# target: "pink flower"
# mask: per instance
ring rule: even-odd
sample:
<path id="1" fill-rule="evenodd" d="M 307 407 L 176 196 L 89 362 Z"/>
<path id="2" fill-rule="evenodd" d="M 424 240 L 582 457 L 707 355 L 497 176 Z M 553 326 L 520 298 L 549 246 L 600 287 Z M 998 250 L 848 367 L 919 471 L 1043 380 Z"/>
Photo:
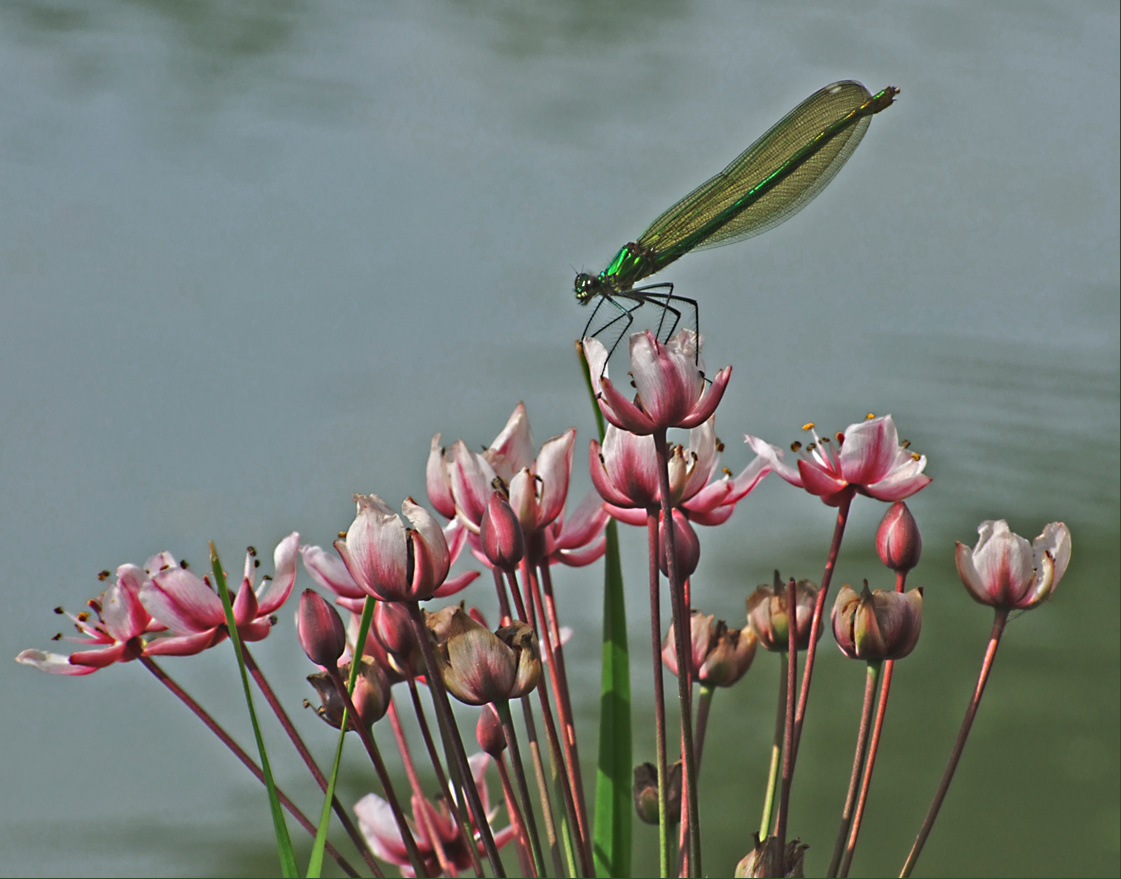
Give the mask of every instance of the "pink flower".
<path id="1" fill-rule="evenodd" d="M 355 582 L 369 595 L 384 601 L 422 601 L 430 598 L 447 577 L 451 559 L 447 543 L 440 527 L 429 513 L 410 499 L 403 501 L 402 511 L 413 527 L 407 528 L 400 518 L 376 495 L 354 495 L 359 510 L 344 539 L 336 541 L 335 546 Z"/>
<path id="2" fill-rule="evenodd" d="M 73 675 L 85 675 L 118 662 L 128 662 L 141 657 L 145 647 L 144 634 L 163 630 L 163 626 L 153 620 L 140 600 L 141 585 L 146 578 L 145 572 L 135 565 L 125 564 L 118 568 L 116 581 L 96 599 L 89 601 L 89 606 L 98 617 L 95 623 L 88 612 L 69 616 L 82 637 L 69 637 L 65 639 L 94 648 L 76 651 L 69 656 L 30 649 L 23 651 L 16 657 L 16 661 L 50 673 Z M 162 554 L 151 559 L 149 564 L 164 558 Z M 60 607 L 56 613 L 65 613 Z"/>
<path id="3" fill-rule="evenodd" d="M 159 571 L 141 585 L 140 598 L 148 612 L 171 631 L 171 636 L 150 641 L 145 652 L 149 655 L 191 655 L 218 644 L 227 637 L 226 619 L 221 600 L 207 578 L 201 579 L 186 569 L 174 565 Z M 275 577 L 264 579 L 259 589 L 254 589 L 257 561 L 253 551 L 247 554 L 242 583 L 232 598 L 234 616 L 240 638 L 245 641 L 256 641 L 266 637 L 275 621 L 271 616 L 287 599 L 295 583 L 299 536 L 294 532 L 279 543 L 274 552 Z"/>
<path id="4" fill-rule="evenodd" d="M 1024 538 L 1011 532 L 1005 520 L 988 520 L 979 525 L 979 540 L 972 551 L 960 542 L 956 543 L 956 558 L 959 575 L 970 594 L 977 601 L 994 607 L 1022 610 L 1030 609 L 1047 600 L 1067 569 L 1071 554 L 1071 535 L 1065 523 L 1051 522 L 1031 544 Z"/>
<path id="5" fill-rule="evenodd" d="M 471 859 L 459 827 L 456 812 L 448 808 L 447 801 L 442 798 L 435 804 L 414 794 L 412 801 L 414 819 L 410 825 L 427 874 L 431 876 L 441 876 L 434 839 L 429 835 L 428 822 L 416 819 L 419 813 L 426 813 L 450 863 L 458 871 L 470 870 Z M 414 876 L 401 834 L 388 803 L 372 792 L 363 797 L 354 807 L 361 831 L 374 854 L 382 860 L 399 866 L 403 876 Z M 490 824 L 499 810 L 490 806 L 484 775 L 491 758 L 485 754 L 474 754 L 469 759 L 473 778 Z M 516 828 L 509 826 L 493 832 L 496 846 L 502 847 L 515 838 Z M 478 830 L 471 829 L 467 835 L 480 855 L 486 854 Z"/>
<path id="6" fill-rule="evenodd" d="M 758 456 L 736 477 L 719 467 L 721 446 L 715 434 L 714 419 L 710 418 L 690 431 L 688 446 L 673 445 L 670 450 L 669 470 L 670 502 L 692 522 L 704 525 L 719 525 L 730 517 L 737 503 L 753 490 L 771 470 L 770 459 Z M 593 483 L 605 501 L 607 510 L 614 518 L 632 525 L 644 525 L 646 509 L 661 504 L 653 437 L 636 435 L 609 425 L 606 431 L 602 448 L 593 440 L 590 446 L 590 466 Z"/>
<path id="7" fill-rule="evenodd" d="M 618 427 L 643 436 L 671 427 L 692 428 L 706 421 L 714 412 L 730 379 L 731 366 L 719 371 L 709 388 L 698 362 L 699 338 L 692 330 L 683 330 L 663 345 L 650 331 L 633 334 L 629 340 L 631 369 L 636 394 L 634 403 L 616 389 L 606 374 L 607 351 L 596 339 L 585 339 L 583 345 L 597 399 L 605 418 Z"/>
<path id="8" fill-rule="evenodd" d="M 888 415 L 869 419 L 849 426 L 845 432 L 836 436 L 836 445 L 818 436 L 812 423 L 804 428 L 812 432 L 814 441 L 803 450 L 799 443 L 793 449 L 802 453 L 795 468 L 784 462 L 782 450 L 748 434 L 745 439 L 756 453 L 767 460 L 771 468 L 790 483 L 820 497 L 829 506 L 838 506 L 854 492 L 891 503 L 909 497 L 933 481 L 922 473 L 926 465 L 926 457 L 909 451 L 906 443 L 900 443 L 892 417 Z"/>
<path id="9" fill-rule="evenodd" d="M 439 433 L 434 437 L 427 467 L 427 485 L 430 499 L 441 514 L 456 518 L 449 530 L 460 537 L 466 537 L 477 559 L 490 565 L 479 539 L 483 514 L 493 494 L 496 478 L 508 487 L 509 502 L 525 537 L 527 558 L 530 564 L 558 561 L 571 565 L 589 564 L 603 553 L 602 531 L 607 519 L 595 505 L 583 504 L 566 524 L 564 517 L 576 432 L 572 428 L 544 443 L 534 459 L 534 448 L 524 404 L 518 403 L 505 428 L 482 454 L 472 452 L 461 439 L 448 451 L 439 446 Z"/>

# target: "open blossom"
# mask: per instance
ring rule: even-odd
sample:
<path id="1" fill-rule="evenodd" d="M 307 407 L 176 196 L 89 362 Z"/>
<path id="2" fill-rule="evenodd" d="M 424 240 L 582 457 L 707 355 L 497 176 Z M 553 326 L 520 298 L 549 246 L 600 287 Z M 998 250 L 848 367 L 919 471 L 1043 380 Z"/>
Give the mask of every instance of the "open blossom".
<path id="1" fill-rule="evenodd" d="M 865 421 L 851 425 L 832 440 L 819 438 L 812 423 L 805 427 L 815 438 L 807 447 L 795 443 L 794 450 L 801 453 L 795 468 L 783 461 L 784 451 L 750 435 L 745 438 L 756 454 L 768 460 L 772 469 L 788 482 L 822 498 L 827 505 L 838 506 L 855 492 L 888 502 L 902 500 L 916 493 L 932 481 L 923 472 L 927 457 L 908 451 L 906 442 L 901 444 L 891 415 L 881 417 L 870 417 Z"/>
<path id="2" fill-rule="evenodd" d="M 428 876 L 441 876 L 441 869 L 436 853 L 436 840 L 440 842 L 450 866 L 460 871 L 470 870 L 472 863 L 466 844 L 474 845 L 479 856 L 486 853 L 480 835 L 474 827 L 469 830 L 467 843 L 460 829 L 456 811 L 448 808 L 447 801 L 442 798 L 436 803 L 414 795 L 412 799 L 413 818 L 409 825 Z M 399 867 L 404 876 L 414 876 L 402 836 L 389 803 L 372 792 L 363 797 L 354 807 L 360 829 L 375 856 Z M 472 775 L 480 796 L 488 823 L 492 825 L 498 809 L 490 806 L 485 777 L 490 758 L 487 754 L 474 754 L 469 759 Z M 515 838 L 516 828 L 508 826 L 493 831 L 494 842 L 499 849 Z M 438 839 L 432 839 L 429 829 L 430 823 Z M 428 820 L 419 820 L 418 814 L 425 814 Z"/>
<path id="3" fill-rule="evenodd" d="M 976 601 L 995 607 L 1022 610 L 1031 609 L 1047 599 L 1066 571 L 1071 555 L 1071 534 L 1065 523 L 1051 522 L 1031 544 L 1024 538 L 1011 532 L 1005 520 L 987 520 L 979 526 L 979 540 L 972 550 L 960 542 L 956 543 L 956 558 L 959 575 L 970 594 Z"/>
<path id="4" fill-rule="evenodd" d="M 583 340 L 584 351 L 597 400 L 605 419 L 616 426 L 642 436 L 673 427 L 689 429 L 698 426 L 712 415 L 720 401 L 731 375 L 731 366 L 720 370 L 709 386 L 699 361 L 700 336 L 686 328 L 663 344 L 649 331 L 635 333 L 629 338 L 630 371 L 636 391 L 634 402 L 616 388 L 606 374 L 607 351 L 598 340 L 591 338 Z"/>
<path id="5" fill-rule="evenodd" d="M 572 428 L 544 443 L 536 455 L 524 404 L 519 403 L 495 441 L 482 453 L 472 452 L 461 439 L 448 450 L 440 446 L 440 434 L 434 436 L 427 466 L 427 487 L 430 500 L 441 515 L 454 519 L 448 531 L 468 541 L 475 556 L 490 565 L 479 539 L 483 515 L 494 493 L 496 479 L 507 487 L 509 504 L 525 537 L 527 561 L 531 564 L 556 561 L 575 566 L 587 564 L 601 556 L 605 545 L 601 534 L 608 518 L 595 505 L 582 503 L 566 522 L 565 511 L 576 432 Z"/>
<path id="6" fill-rule="evenodd" d="M 88 603 L 96 616 L 96 620 L 87 612 L 69 616 L 82 637 L 68 637 L 64 639 L 82 644 L 87 648 L 66 655 L 30 649 L 22 651 L 15 659 L 19 662 L 51 673 L 73 675 L 85 675 L 115 663 L 134 660 L 143 654 L 145 645 L 144 634 L 163 630 L 164 626 L 154 621 L 140 600 L 141 585 L 147 577 L 146 572 L 132 563 L 118 567 L 116 581 L 97 598 Z M 59 607 L 55 612 L 66 613 Z M 153 559 L 162 560 L 163 554 Z"/>
<path id="7" fill-rule="evenodd" d="M 218 644 L 228 636 L 225 613 L 219 596 L 207 579 L 199 578 L 192 571 L 172 565 L 156 572 L 141 586 L 140 599 L 152 617 L 170 629 L 171 636 L 152 640 L 144 651 L 149 655 L 191 655 Z M 279 543 L 274 553 L 274 576 L 264 578 L 259 588 L 255 586 L 257 559 L 252 550 L 247 556 L 241 585 L 232 597 L 233 614 L 240 638 L 245 641 L 256 641 L 266 637 L 274 623 L 272 615 L 287 599 L 294 585 L 297 571 L 298 535 L 294 532 Z"/>
<path id="8" fill-rule="evenodd" d="M 710 418 L 690 431 L 688 446 L 671 445 L 668 466 L 670 503 L 692 522 L 704 525 L 719 525 L 730 517 L 737 503 L 753 490 L 772 469 L 768 458 L 758 456 L 736 477 L 719 467 L 721 446 L 715 434 L 714 419 Z M 606 429 L 602 448 L 595 440 L 590 445 L 589 460 L 593 483 L 606 503 L 606 509 L 616 519 L 635 525 L 644 525 L 646 509 L 661 504 L 654 442 L 652 436 L 638 436 L 610 425 Z"/>
<path id="9" fill-rule="evenodd" d="M 412 527 L 407 527 L 398 515 L 376 495 L 355 495 L 357 514 L 344 539 L 336 540 L 335 545 L 355 583 L 370 596 L 384 601 L 422 601 L 431 598 L 447 576 L 451 561 L 449 549 L 440 526 L 429 513 L 410 499 L 403 501 L 402 511 Z"/>

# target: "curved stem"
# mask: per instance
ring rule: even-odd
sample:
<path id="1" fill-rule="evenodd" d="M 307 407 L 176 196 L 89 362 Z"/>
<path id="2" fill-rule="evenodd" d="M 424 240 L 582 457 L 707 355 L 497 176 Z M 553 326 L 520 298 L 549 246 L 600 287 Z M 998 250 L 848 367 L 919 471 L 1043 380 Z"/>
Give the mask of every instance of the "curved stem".
<path id="1" fill-rule="evenodd" d="M 902 879 L 910 875 L 929 835 L 951 782 L 980 703 L 1003 631 L 1008 619 L 1009 608 L 997 608 L 989 643 L 987 647 L 978 681 L 968 707 L 960 730 L 946 768 L 927 815 L 900 875 Z"/>

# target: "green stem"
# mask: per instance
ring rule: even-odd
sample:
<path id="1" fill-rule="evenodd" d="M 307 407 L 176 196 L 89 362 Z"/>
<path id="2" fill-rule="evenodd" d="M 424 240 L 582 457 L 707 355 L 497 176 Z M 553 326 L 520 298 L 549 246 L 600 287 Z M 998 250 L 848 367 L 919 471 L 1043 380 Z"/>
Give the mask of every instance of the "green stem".
<path id="1" fill-rule="evenodd" d="M 765 839 L 769 836 L 775 795 L 777 789 L 783 749 L 787 695 L 788 655 L 784 652 L 780 652 L 780 678 L 770 764 L 759 832 L 760 839 Z"/>

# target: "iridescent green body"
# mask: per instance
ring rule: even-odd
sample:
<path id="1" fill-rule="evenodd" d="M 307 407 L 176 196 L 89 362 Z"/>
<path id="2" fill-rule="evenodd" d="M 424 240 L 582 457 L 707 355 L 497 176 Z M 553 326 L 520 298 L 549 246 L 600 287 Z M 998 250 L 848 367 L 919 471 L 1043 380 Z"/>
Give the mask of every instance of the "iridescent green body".
<path id="1" fill-rule="evenodd" d="M 762 233 L 789 218 L 813 199 L 831 180 L 858 145 L 873 115 L 888 107 L 900 90 L 890 86 L 874 95 L 858 82 L 843 81 L 824 87 L 797 106 L 723 170 L 662 213 L 636 241 L 625 244 L 600 274 L 578 273 L 574 284 L 578 302 L 586 304 L 596 297 L 612 303 L 620 312 L 607 325 L 625 319 L 624 329 L 631 324 L 631 311 L 650 299 L 675 314 L 671 334 L 680 314 L 669 302 L 689 303 L 695 311 L 695 302 L 673 294 L 670 283 L 637 289 L 633 286 L 693 250 L 726 244 Z M 632 305 L 622 305 L 615 298 L 630 300 Z M 660 288 L 667 292 L 649 293 Z"/>

